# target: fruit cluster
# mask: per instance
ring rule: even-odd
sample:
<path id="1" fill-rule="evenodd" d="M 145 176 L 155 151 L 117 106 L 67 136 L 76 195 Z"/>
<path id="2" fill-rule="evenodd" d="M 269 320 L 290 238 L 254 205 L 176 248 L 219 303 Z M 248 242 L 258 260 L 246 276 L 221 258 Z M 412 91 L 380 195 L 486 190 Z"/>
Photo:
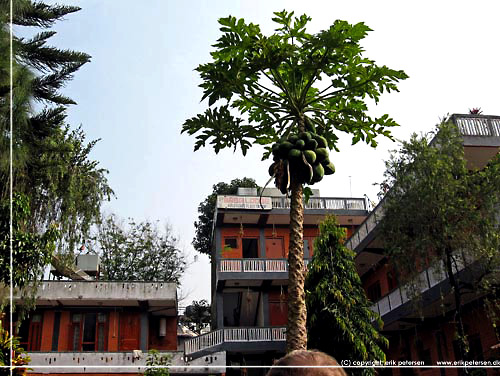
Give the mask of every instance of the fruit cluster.
<path id="1" fill-rule="evenodd" d="M 289 187 L 290 181 L 290 173 L 293 174 L 293 179 L 302 184 L 307 184 L 311 185 L 322 180 L 323 176 L 333 174 L 335 170 L 334 164 L 330 162 L 326 139 L 318 134 L 310 132 L 302 132 L 298 134 L 293 134 L 272 145 L 272 151 L 274 163 L 269 167 L 269 175 L 276 177 L 275 184 L 285 195 Z"/>

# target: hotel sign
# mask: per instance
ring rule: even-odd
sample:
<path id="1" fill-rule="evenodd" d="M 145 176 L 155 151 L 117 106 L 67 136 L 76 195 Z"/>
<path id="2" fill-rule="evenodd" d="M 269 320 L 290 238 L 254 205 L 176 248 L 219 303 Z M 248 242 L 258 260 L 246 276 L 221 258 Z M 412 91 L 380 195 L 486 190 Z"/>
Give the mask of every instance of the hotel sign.
<path id="1" fill-rule="evenodd" d="M 271 197 L 240 196 L 230 196 L 224 195 L 219 197 L 218 195 L 217 208 L 228 209 L 240 209 L 263 210 L 272 210 L 272 201 Z"/>

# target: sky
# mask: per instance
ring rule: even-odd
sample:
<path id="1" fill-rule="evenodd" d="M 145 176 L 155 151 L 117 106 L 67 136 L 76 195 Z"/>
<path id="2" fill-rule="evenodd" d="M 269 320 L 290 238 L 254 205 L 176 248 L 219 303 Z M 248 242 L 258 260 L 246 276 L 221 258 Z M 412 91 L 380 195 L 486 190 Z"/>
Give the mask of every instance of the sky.
<path id="1" fill-rule="evenodd" d="M 447 114 L 468 112 L 470 108 L 479 107 L 488 115 L 500 115 L 499 94 L 500 81 L 499 68 L 500 57 L 497 1 L 426 1 L 412 2 L 390 1 L 207 1 L 160 1 L 101 0 L 61 1 L 57 3 L 77 4 L 83 10 L 68 16 L 52 28 L 58 32 L 50 41 L 58 47 L 87 52 L 93 59 L 78 71 L 62 92 L 79 103 L 68 110 L 68 122 L 73 127 L 82 126 L 89 140 L 100 139 L 90 156 L 109 171 L 108 180 L 117 197 L 104 205 L 104 210 L 124 218 L 131 217 L 136 220 L 156 220 L 171 224 L 190 265 L 181 283 L 181 306 L 200 299 L 210 300 L 210 268 L 207 255 L 198 255 L 191 246 L 198 205 L 211 193 L 213 184 L 246 176 L 254 178 L 261 187 L 267 182 L 269 161 L 261 161 L 262 149 L 253 147 L 245 157 L 228 149 L 215 154 L 209 147 L 193 153 L 194 137 L 179 133 L 185 120 L 204 111 L 209 103 L 200 101 L 203 90 L 197 86 L 202 82 L 194 69 L 200 64 L 209 62 L 213 45 L 221 34 L 217 19 L 231 15 L 259 25 L 264 34 L 273 33 L 272 13 L 284 9 L 312 17 L 307 32 L 315 33 L 328 28 L 337 18 L 352 23 L 363 22 L 373 29 L 361 43 L 365 51 L 364 56 L 395 69 L 403 69 L 410 77 L 398 85 L 400 91 L 382 95 L 379 105 L 369 105 L 369 114 L 375 117 L 387 113 L 401 125 L 392 131 L 396 139 L 405 140 L 413 133 L 427 133 Z M 398 148 L 397 142 L 380 139 L 377 149 L 359 143 L 352 146 L 348 135 L 340 135 L 339 152 L 331 152 L 331 158 L 337 172 L 315 185 L 325 197 L 362 197 L 366 194 L 373 201 L 377 200 L 378 187 L 374 184 L 382 181 L 384 162 L 389 156 L 389 151 Z"/>

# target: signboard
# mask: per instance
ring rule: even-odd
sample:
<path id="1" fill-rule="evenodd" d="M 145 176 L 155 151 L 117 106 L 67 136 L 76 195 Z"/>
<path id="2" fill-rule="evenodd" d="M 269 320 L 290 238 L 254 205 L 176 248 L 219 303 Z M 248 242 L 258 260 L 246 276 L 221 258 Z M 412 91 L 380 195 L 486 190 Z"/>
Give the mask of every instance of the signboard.
<path id="1" fill-rule="evenodd" d="M 271 197 L 242 196 L 228 196 L 224 195 L 219 197 L 218 195 L 217 208 L 228 209 L 239 209 L 262 210 L 272 210 L 272 201 Z"/>

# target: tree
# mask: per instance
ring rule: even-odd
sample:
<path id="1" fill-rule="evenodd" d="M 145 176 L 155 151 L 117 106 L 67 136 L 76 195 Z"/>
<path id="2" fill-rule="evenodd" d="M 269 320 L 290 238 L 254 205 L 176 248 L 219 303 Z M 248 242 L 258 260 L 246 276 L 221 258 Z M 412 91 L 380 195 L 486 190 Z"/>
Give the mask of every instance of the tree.
<path id="1" fill-rule="evenodd" d="M 98 167 L 98 162 L 89 159 L 89 153 L 97 141 L 86 143 L 84 132 L 79 128 L 71 132 L 66 122 L 66 106 L 76 103 L 59 91 L 81 66 L 90 60 L 90 56 L 84 53 L 59 49 L 46 44 L 55 33 L 49 29 L 55 22 L 80 9 L 74 6 L 52 5 L 26 0 L 13 0 L 13 22 L 18 28 L 29 27 L 44 30 L 28 39 L 13 35 L 13 47 L 13 130 L 10 134 L 10 34 L 9 30 L 10 12 L 10 1 L 0 0 L 0 150 L 0 200 L 9 200 L 10 163 L 9 142 L 13 142 L 12 162 L 13 174 L 13 191 L 27 195 L 30 202 L 30 215 L 26 223 L 27 229 L 35 233 L 42 231 L 56 221 L 60 226 L 58 250 L 71 250 L 88 235 L 91 224 L 99 218 L 101 202 L 111 197 L 113 192 L 107 183 L 105 175 L 107 171 Z"/>
<path id="2" fill-rule="evenodd" d="M 195 250 L 201 253 L 211 255 L 213 244 L 212 239 L 213 223 L 217 200 L 217 195 L 229 195 L 236 194 L 238 187 L 254 188 L 258 187 L 254 179 L 245 177 L 241 179 L 233 179 L 230 183 L 220 182 L 214 185 L 212 193 L 202 202 L 198 205 L 198 221 L 194 222 L 195 230 L 195 236 L 193 239 L 192 243 Z"/>
<path id="3" fill-rule="evenodd" d="M 393 188 L 386 193 L 383 205 L 384 216 L 380 225 L 380 233 L 390 260 L 397 271 L 401 283 L 408 283 L 418 291 L 417 275 L 424 269 L 433 265 L 442 265 L 453 291 L 456 327 L 463 359 L 467 359 L 467 341 L 462 321 L 462 294 L 467 291 L 472 292 L 481 289 L 494 297 L 498 286 L 497 274 L 492 273 L 500 264 L 500 236 L 496 218 L 500 202 L 500 155 L 496 155 L 484 169 L 468 171 L 461 136 L 453 122 L 444 120 L 437 128 L 435 132 L 423 137 L 412 136 L 409 142 L 403 142 L 400 150 L 392 154 L 390 160 L 386 162 L 385 185 Z M 453 267 L 461 264 L 474 268 L 474 279 L 468 280 L 453 272 Z"/>
<path id="4" fill-rule="evenodd" d="M 177 240 L 173 235 L 170 227 L 166 226 L 163 232 L 158 229 L 157 223 L 146 221 L 137 223 L 133 219 L 129 219 L 128 226 L 124 226 L 114 214 L 102 219 L 93 238 L 93 247 L 101 256 L 101 269 L 102 275 L 101 279 L 106 280 L 133 281 L 165 281 L 178 283 L 186 267 L 185 259 L 177 245 Z"/>
<path id="5" fill-rule="evenodd" d="M 319 225 L 320 233 L 314 244 L 315 251 L 311 262 L 308 266 L 308 272 L 305 285 L 308 316 L 308 344 L 310 348 L 318 349 L 331 355 L 340 360 L 345 359 L 353 359 L 385 362 L 386 358 L 382 347 L 388 346 L 388 340 L 380 334 L 372 322 L 376 323 L 380 329 L 383 324 L 379 315 L 370 309 L 371 304 L 366 295 L 354 263 L 355 253 L 343 245 L 346 237 L 345 229 L 339 227 L 335 216 L 329 216 Z M 353 369 L 351 374 L 368 375 L 374 375 L 376 371 L 372 368 Z"/>
<path id="6" fill-rule="evenodd" d="M 210 306 L 207 301 L 205 299 L 198 301 L 193 301 L 191 305 L 187 306 L 184 313 L 180 319 L 181 324 L 185 325 L 191 330 L 197 333 L 197 334 L 201 334 L 202 329 L 206 328 L 210 323 L 211 315 Z"/>
<path id="7" fill-rule="evenodd" d="M 168 366 L 171 365 L 171 361 L 172 355 L 170 354 L 163 354 L 154 349 L 148 350 L 148 355 L 146 359 L 146 369 L 144 373 L 145 376 L 169 376 L 170 374 Z"/>
<path id="8" fill-rule="evenodd" d="M 310 19 L 307 15 L 293 18 L 293 12 L 275 12 L 273 20 L 279 26 L 274 34 L 266 36 L 261 33 L 259 26 L 231 16 L 219 19 L 222 35 L 214 46 L 213 61 L 196 67 L 203 81 L 200 85 L 204 90 L 202 100 L 208 98 L 208 108 L 205 112 L 185 121 L 182 131 L 196 136 L 195 151 L 210 142 L 216 153 L 227 147 L 240 148 L 244 156 L 252 144 L 266 145 L 263 160 L 273 154 L 275 162 L 270 170 L 282 192 L 291 192 L 288 306 L 287 351 L 306 348 L 306 311 L 304 299 L 303 250 L 303 186 L 319 181 L 325 173 L 334 173 L 334 168 L 328 158 L 328 148 L 337 150 L 338 131 L 353 135 L 353 145 L 361 139 L 375 148 L 377 135 L 390 136 L 389 128 L 398 125 L 387 114 L 375 119 L 367 115 L 366 97 L 377 103 L 383 91 L 397 90 L 396 82 L 408 77 L 403 71 L 392 70 L 385 66 L 377 66 L 373 61 L 363 57 L 360 42 L 370 30 L 363 22 L 354 25 L 338 20 L 328 29 L 315 34 L 306 33 L 306 25 Z M 327 82 L 321 86 L 323 78 Z"/>

